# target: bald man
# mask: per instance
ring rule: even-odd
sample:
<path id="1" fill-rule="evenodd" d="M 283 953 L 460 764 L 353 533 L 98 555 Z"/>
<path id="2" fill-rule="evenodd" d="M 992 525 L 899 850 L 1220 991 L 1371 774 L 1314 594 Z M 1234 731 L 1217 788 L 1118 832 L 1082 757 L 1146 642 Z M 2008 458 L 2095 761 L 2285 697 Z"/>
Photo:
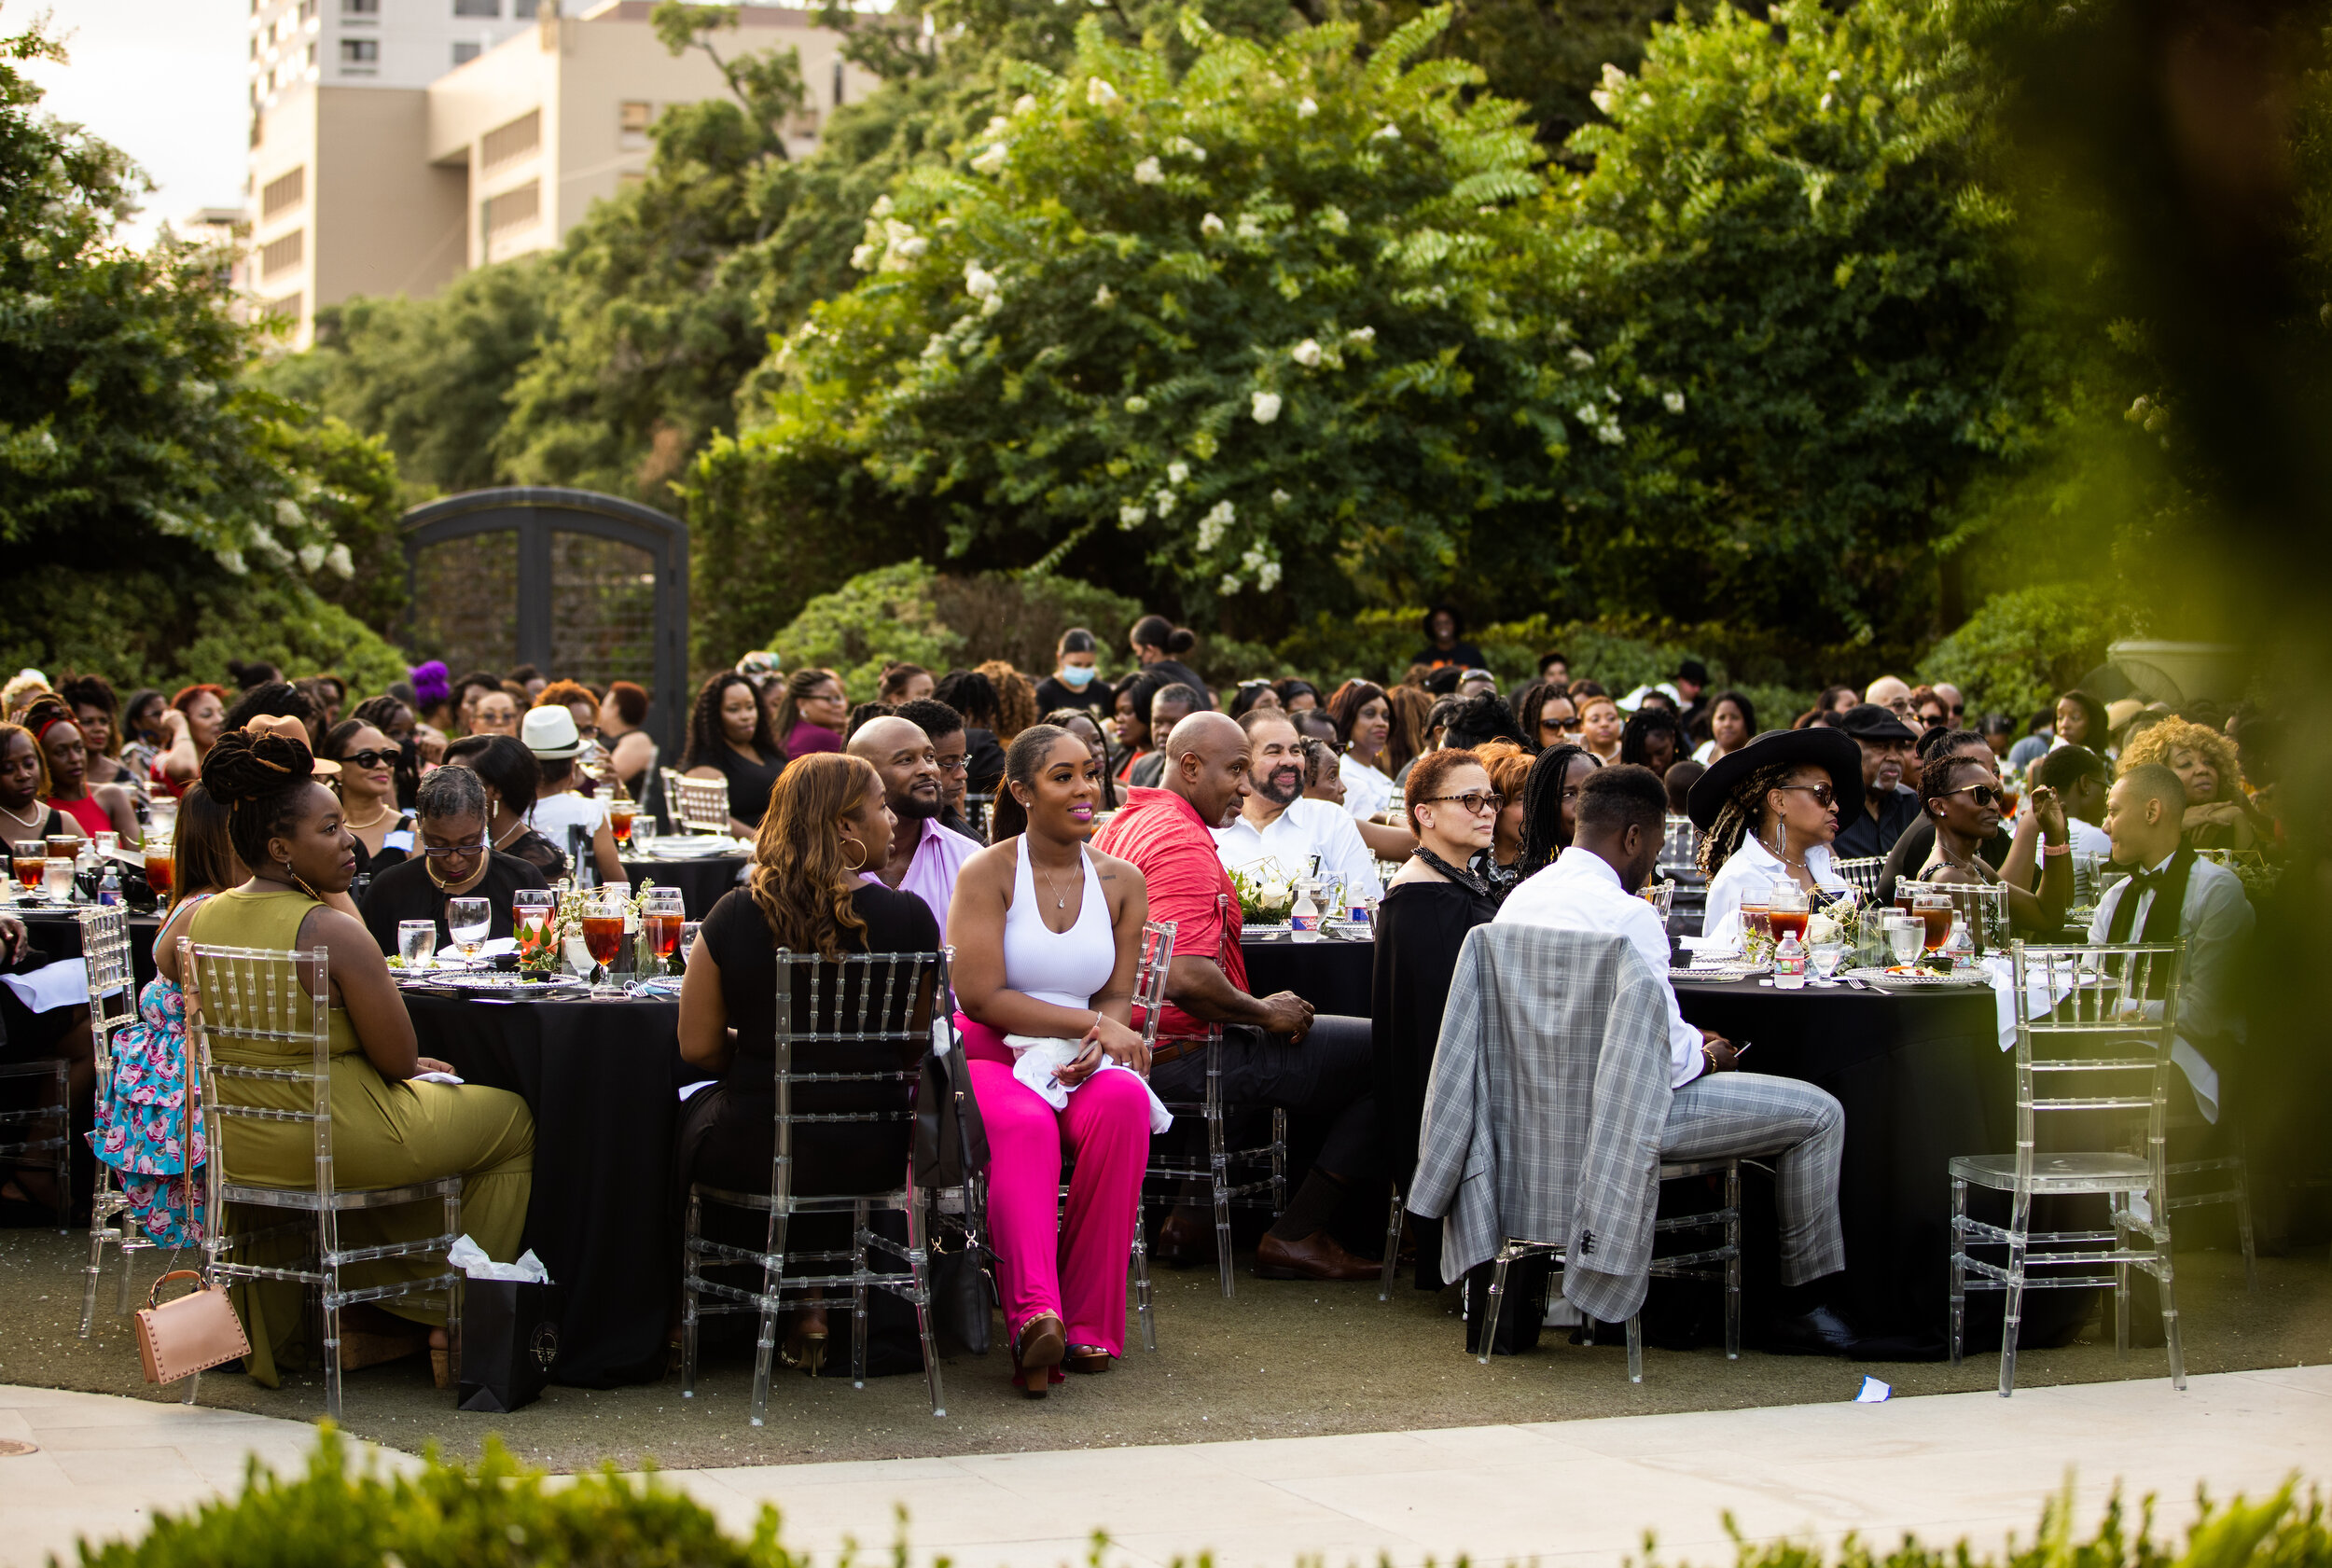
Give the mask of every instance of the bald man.
<path id="1" fill-rule="evenodd" d="M 1182 719 L 1166 738 L 1160 788 L 1131 787 L 1122 809 L 1095 840 L 1098 849 L 1133 863 L 1145 874 L 1151 920 L 1175 922 L 1176 937 L 1150 1080 L 1163 1100 L 1193 1104 L 1205 1099 L 1210 1030 L 1222 1031 L 1218 1055 L 1223 1100 L 1242 1107 L 1278 1106 L 1322 1119 L 1328 1129 L 1313 1167 L 1257 1247 L 1256 1270 L 1259 1277 L 1349 1280 L 1375 1277 L 1377 1267 L 1342 1248 L 1328 1228 L 1348 1192 L 1375 1212 L 1384 1178 L 1375 1168 L 1371 1026 L 1366 1019 L 1315 1015 L 1312 1005 L 1290 992 L 1259 998 L 1250 994 L 1241 942 L 1242 922 L 1236 894 L 1216 853 L 1214 830 L 1233 825 L 1253 790 L 1249 739 L 1237 721 L 1202 710 Z M 1196 1261 L 1211 1253 L 1209 1226 L 1195 1205 L 1180 1204 L 1152 1242 L 1152 1252 L 1170 1262 Z"/>
<path id="2" fill-rule="evenodd" d="M 943 826 L 938 820 L 946 805 L 934 743 L 922 728 L 905 718 L 886 715 L 865 723 L 851 736 L 847 752 L 870 762 L 882 781 L 886 801 L 898 822 L 888 854 L 881 866 L 866 868 L 887 886 L 914 895 L 928 906 L 944 932 L 957 876 L 963 864 L 985 846 Z"/>
<path id="3" fill-rule="evenodd" d="M 1911 687 L 1897 676 L 1884 675 L 1871 683 L 1865 693 L 1864 702 L 1890 709 L 1899 716 L 1909 714 Z"/>

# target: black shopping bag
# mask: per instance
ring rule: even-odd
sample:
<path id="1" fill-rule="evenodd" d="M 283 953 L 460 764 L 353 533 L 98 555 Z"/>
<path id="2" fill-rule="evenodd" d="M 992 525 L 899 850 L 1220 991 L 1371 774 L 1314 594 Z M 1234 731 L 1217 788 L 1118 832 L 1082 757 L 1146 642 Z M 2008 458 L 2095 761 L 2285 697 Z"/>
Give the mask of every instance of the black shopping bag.
<path id="1" fill-rule="evenodd" d="M 1536 1347 L 1548 1305 L 1551 1271 L 1547 1256 L 1537 1256 L 1517 1260 L 1508 1266 L 1492 1344 L 1492 1353 L 1505 1355 L 1523 1354 Z M 1485 1261 L 1465 1275 L 1466 1347 L 1469 1353 L 1481 1354 L 1481 1330 L 1488 1314 L 1488 1294 L 1494 1265 Z"/>
<path id="2" fill-rule="evenodd" d="M 560 1353 L 559 1324 L 550 1284 L 471 1279 L 463 1284 L 459 1408 L 468 1412 L 508 1413 L 534 1402 L 548 1382 Z"/>

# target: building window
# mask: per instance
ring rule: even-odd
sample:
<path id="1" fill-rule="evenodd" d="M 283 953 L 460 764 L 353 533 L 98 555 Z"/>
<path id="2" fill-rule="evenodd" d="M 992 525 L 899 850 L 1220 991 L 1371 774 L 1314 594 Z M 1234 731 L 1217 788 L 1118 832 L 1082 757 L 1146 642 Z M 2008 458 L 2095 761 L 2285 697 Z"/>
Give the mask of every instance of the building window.
<path id="1" fill-rule="evenodd" d="M 279 215 L 298 207 L 304 200 L 304 166 L 292 171 L 268 183 L 261 190 L 261 216 L 263 222 L 272 222 Z"/>
<path id="2" fill-rule="evenodd" d="M 451 48 L 451 63 L 458 67 L 478 58 L 482 51 L 482 45 L 473 41 L 456 41 Z"/>
<path id="3" fill-rule="evenodd" d="M 538 109 L 531 111 L 486 133 L 480 143 L 480 161 L 483 168 L 493 168 L 536 152 L 541 141 L 541 122 Z"/>
<path id="4" fill-rule="evenodd" d="M 295 293 L 269 301 L 265 311 L 271 318 L 280 318 L 274 324 L 279 330 L 297 331 L 304 302 L 302 293 Z"/>
<path id="5" fill-rule="evenodd" d="M 531 181 L 524 185 L 490 198 L 485 203 L 485 226 L 490 236 L 495 237 L 534 225 L 540 216 L 539 181 Z"/>
<path id="6" fill-rule="evenodd" d="M 343 16 L 357 16 L 377 17 L 379 10 L 379 0 L 340 0 L 340 11 Z"/>
<path id="7" fill-rule="evenodd" d="M 300 0 L 298 13 L 299 21 L 304 24 L 316 19 L 317 11 L 315 0 Z"/>
<path id="8" fill-rule="evenodd" d="M 629 101 L 619 104 L 618 146 L 629 150 L 646 146 L 648 131 L 654 117 L 652 103 L 640 101 Z"/>
<path id="9" fill-rule="evenodd" d="M 263 278 L 271 278 L 299 266 L 304 258 L 304 230 L 296 230 L 260 247 L 260 273 Z"/>
<path id="10" fill-rule="evenodd" d="M 377 65 L 379 59 L 379 40 L 374 38 L 344 38 L 340 41 L 340 63 L 344 68 L 355 68 L 368 71 Z"/>
<path id="11" fill-rule="evenodd" d="M 500 0 L 453 0 L 453 14 L 457 17 L 473 17 L 498 18 L 501 14 Z"/>
<path id="12" fill-rule="evenodd" d="M 312 41 L 306 46 L 305 58 L 305 66 L 312 71 L 315 68 L 317 62 L 317 44 Z"/>

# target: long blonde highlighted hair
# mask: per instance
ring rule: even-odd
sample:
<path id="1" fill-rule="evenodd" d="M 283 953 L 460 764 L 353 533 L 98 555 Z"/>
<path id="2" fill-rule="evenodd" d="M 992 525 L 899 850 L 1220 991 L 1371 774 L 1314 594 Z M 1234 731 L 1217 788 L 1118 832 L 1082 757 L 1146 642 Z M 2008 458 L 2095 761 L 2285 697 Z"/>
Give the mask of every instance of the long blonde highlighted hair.
<path id="1" fill-rule="evenodd" d="M 842 932 L 864 937 L 867 927 L 851 904 L 867 861 L 854 867 L 844 849 L 844 819 L 857 812 L 868 798 L 882 794 L 881 779 L 868 760 L 842 754 L 818 752 L 788 763 L 776 781 L 756 839 L 748 888 L 778 947 L 836 958 L 843 953 Z"/>

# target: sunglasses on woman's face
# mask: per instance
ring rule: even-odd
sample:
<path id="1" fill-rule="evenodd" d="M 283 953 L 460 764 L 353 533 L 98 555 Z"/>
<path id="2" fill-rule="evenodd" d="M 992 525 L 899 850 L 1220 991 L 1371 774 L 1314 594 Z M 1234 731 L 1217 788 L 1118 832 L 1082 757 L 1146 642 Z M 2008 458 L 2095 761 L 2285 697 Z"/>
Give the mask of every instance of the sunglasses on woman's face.
<path id="1" fill-rule="evenodd" d="M 2002 792 L 1991 784 L 1976 784 L 1947 792 L 1946 795 L 1969 794 L 1978 808 L 2004 804 Z"/>
<path id="2" fill-rule="evenodd" d="M 1783 790 L 1811 793 L 1818 805 L 1825 809 L 1832 805 L 1836 798 L 1833 785 L 1827 783 L 1813 784 L 1789 784 L 1775 786 Z"/>
<path id="3" fill-rule="evenodd" d="M 396 749 L 383 750 L 368 749 L 349 754 L 340 760 L 359 769 L 368 770 L 393 765 L 402 754 Z"/>
<path id="4" fill-rule="evenodd" d="M 1540 720 L 1542 731 L 1553 731 L 1562 733 L 1576 733 L 1582 728 L 1581 721 L 1575 717 L 1568 720 L 1548 718 Z"/>
<path id="5" fill-rule="evenodd" d="M 1419 803 L 1449 802 L 1457 804 L 1469 815 L 1479 815 L 1485 811 L 1493 813 L 1503 809 L 1505 798 L 1500 793 L 1469 792 L 1460 795 L 1432 798 Z"/>

